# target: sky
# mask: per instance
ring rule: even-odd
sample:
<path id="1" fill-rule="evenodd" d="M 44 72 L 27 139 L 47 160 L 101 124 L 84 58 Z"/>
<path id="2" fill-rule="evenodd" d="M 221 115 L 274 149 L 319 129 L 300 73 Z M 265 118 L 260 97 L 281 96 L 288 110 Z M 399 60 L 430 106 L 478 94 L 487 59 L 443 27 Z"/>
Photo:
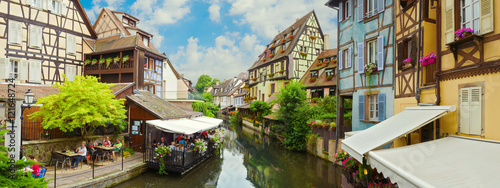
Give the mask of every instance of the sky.
<path id="1" fill-rule="evenodd" d="M 152 42 L 160 52 L 165 52 L 176 70 L 195 83 L 200 75 L 204 74 L 223 80 L 237 76 L 241 72 L 246 72 L 253 64 L 278 32 L 284 30 L 310 11 L 315 10 L 324 34 L 330 34 L 330 48 L 336 47 L 336 11 L 324 5 L 328 0 L 80 0 L 91 22 L 94 23 L 103 7 L 125 12 L 140 19 L 138 27 L 154 35 Z"/>

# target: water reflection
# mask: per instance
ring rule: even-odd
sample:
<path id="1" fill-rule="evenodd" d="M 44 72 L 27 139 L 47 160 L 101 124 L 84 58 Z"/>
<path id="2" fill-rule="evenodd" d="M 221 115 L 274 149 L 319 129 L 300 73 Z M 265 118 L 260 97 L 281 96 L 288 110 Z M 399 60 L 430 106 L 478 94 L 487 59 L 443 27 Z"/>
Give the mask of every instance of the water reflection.
<path id="1" fill-rule="evenodd" d="M 228 127 L 224 144 L 224 148 L 219 155 L 215 155 L 190 172 L 182 176 L 173 175 L 165 176 L 158 175 L 154 172 L 147 172 L 138 177 L 121 184 L 115 187 L 224 187 L 336 187 L 340 187 L 340 169 L 337 169 L 332 163 L 307 154 L 289 151 L 285 150 L 268 137 L 245 127 L 238 127 L 234 129 Z"/>

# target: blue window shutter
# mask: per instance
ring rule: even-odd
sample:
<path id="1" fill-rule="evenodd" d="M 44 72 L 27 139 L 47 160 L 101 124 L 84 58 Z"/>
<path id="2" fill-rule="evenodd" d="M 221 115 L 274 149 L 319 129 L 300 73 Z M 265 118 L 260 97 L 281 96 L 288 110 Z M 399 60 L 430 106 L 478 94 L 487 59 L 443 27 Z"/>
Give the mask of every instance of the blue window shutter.
<path id="1" fill-rule="evenodd" d="M 384 11 L 385 9 L 385 0 L 378 0 L 378 13 L 380 13 Z"/>
<path id="2" fill-rule="evenodd" d="M 364 2 L 365 1 L 361 0 L 356 1 L 358 2 L 357 10 L 358 16 L 357 14 L 358 18 L 358 22 L 359 22 L 363 21 L 364 17 L 364 11 L 363 6 Z"/>
<path id="3" fill-rule="evenodd" d="M 378 94 L 378 118 L 379 122 L 381 122 L 385 120 L 386 114 L 386 95 L 384 94 Z"/>
<path id="4" fill-rule="evenodd" d="M 358 73 L 360 74 L 364 73 L 364 44 L 365 43 L 361 42 L 359 43 L 358 44 Z"/>
<path id="5" fill-rule="evenodd" d="M 348 53 L 349 51 L 348 58 L 348 68 L 351 68 L 352 66 L 352 47 L 349 47 Z"/>
<path id="6" fill-rule="evenodd" d="M 348 12 L 348 16 L 352 16 L 352 11 L 353 7 L 352 9 L 353 5 L 353 1 L 349 1 L 348 7 L 348 11 L 346 12 Z"/>
<path id="7" fill-rule="evenodd" d="M 384 36 L 382 35 L 381 34 L 378 38 L 377 42 L 378 44 L 378 55 L 377 53 L 378 58 L 377 69 L 380 71 L 384 69 L 385 62 L 384 61 Z"/>
<path id="8" fill-rule="evenodd" d="M 342 53 L 342 49 L 339 49 L 338 54 L 338 62 L 337 62 L 339 70 L 342 70 L 343 69 L 342 65 L 343 66 L 342 56 L 343 58 Z"/>
<path id="9" fill-rule="evenodd" d="M 365 119 L 365 96 L 363 95 L 359 95 L 359 119 L 360 121 L 364 121 Z"/>
<path id="10" fill-rule="evenodd" d="M 340 22 L 343 21 L 343 2 L 340 2 L 339 7 L 339 17 L 338 15 L 339 18 L 338 19 Z"/>

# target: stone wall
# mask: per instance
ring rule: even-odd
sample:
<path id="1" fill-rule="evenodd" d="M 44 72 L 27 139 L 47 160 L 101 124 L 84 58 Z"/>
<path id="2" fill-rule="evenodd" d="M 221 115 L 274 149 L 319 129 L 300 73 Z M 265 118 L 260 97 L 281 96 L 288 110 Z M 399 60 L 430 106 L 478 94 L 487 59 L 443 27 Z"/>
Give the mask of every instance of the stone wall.
<path id="1" fill-rule="evenodd" d="M 324 142 L 324 137 L 318 137 L 316 140 L 316 145 L 315 147 L 313 142 L 309 142 L 307 145 L 307 152 L 320 158 L 322 158 L 329 161 L 334 162 L 335 146 L 335 144 L 336 140 L 332 139 L 330 139 L 326 142 Z M 341 141 L 344 139 L 340 139 L 338 142 L 337 150 L 340 151 L 341 149 Z M 328 144 L 328 150 L 324 151 L 325 145 L 324 143 Z"/>
<path id="2" fill-rule="evenodd" d="M 78 148 L 83 140 L 80 136 L 75 138 L 71 138 L 55 139 L 49 140 L 27 141 L 23 141 L 22 146 L 23 144 L 23 155 L 27 156 L 30 154 L 34 154 L 36 159 L 41 162 L 49 162 L 51 158 L 51 152 L 58 150 L 65 150 L 67 146 L 71 148 Z M 94 140 L 99 139 L 100 141 L 107 136 L 108 136 L 112 139 L 113 135 L 103 135 L 99 136 L 94 136 L 88 137 Z M 126 133 L 121 135 L 120 133 L 119 137 L 123 142 L 123 137 L 128 134 Z"/>

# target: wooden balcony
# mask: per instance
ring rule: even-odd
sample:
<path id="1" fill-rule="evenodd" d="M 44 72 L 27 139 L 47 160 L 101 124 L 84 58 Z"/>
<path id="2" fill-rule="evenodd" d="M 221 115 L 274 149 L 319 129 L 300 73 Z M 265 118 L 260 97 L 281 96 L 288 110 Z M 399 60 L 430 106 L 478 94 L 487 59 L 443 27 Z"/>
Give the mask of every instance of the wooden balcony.
<path id="1" fill-rule="evenodd" d="M 114 73 L 133 72 L 134 70 L 134 61 L 130 60 L 129 60 L 124 63 L 112 63 L 107 66 L 106 63 L 101 64 L 89 65 L 85 65 L 84 69 L 84 73 L 87 74 L 101 74 Z"/>

